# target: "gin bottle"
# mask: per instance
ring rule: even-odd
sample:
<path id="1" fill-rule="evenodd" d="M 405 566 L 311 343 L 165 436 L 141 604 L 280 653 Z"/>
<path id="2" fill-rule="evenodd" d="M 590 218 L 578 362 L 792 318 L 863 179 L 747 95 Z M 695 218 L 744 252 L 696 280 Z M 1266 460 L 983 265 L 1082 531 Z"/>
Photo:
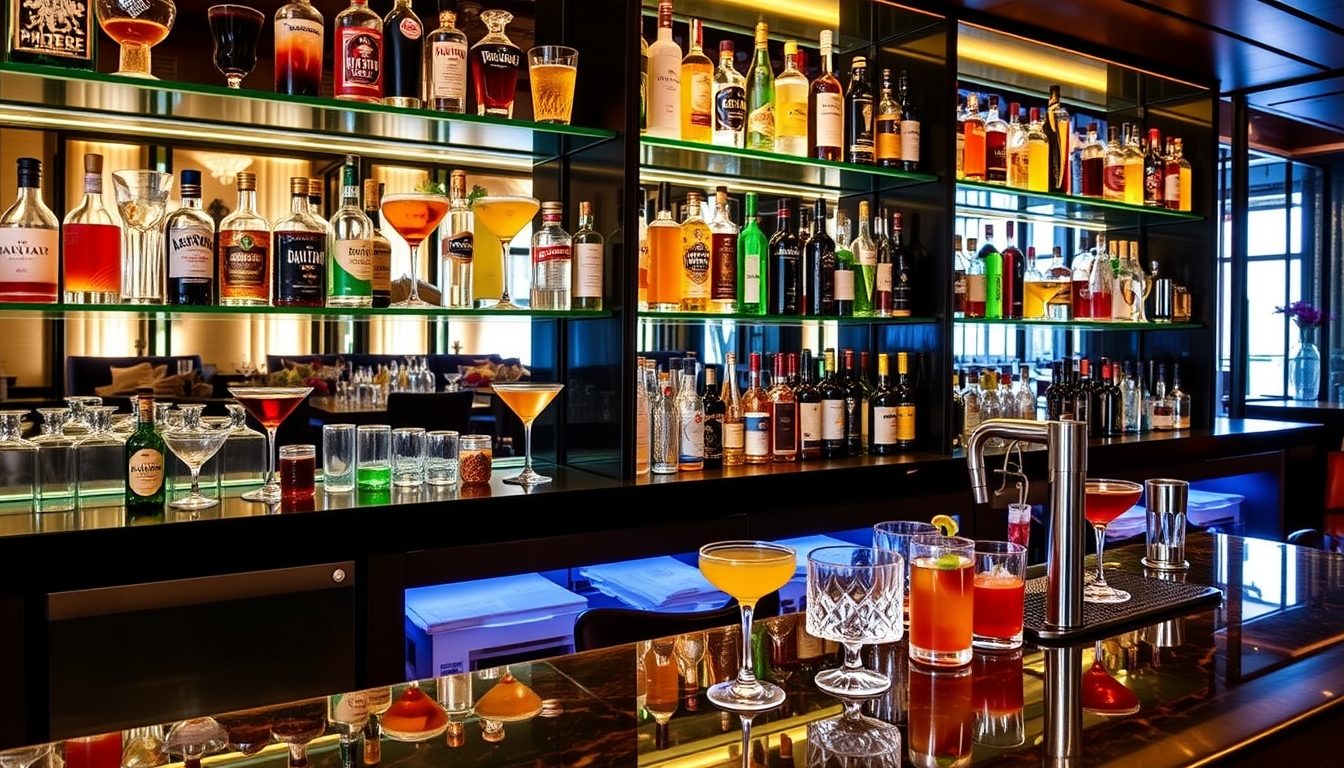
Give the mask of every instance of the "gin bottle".
<path id="1" fill-rule="evenodd" d="M 372 272 L 374 253 L 374 225 L 360 208 L 359 161 L 354 155 L 348 155 L 342 169 L 341 206 L 332 217 L 327 233 L 327 250 L 330 260 L 327 271 L 326 305 L 336 307 L 370 307 L 373 301 Z"/>
<path id="2" fill-rule="evenodd" d="M 293 176 L 290 180 L 291 194 L 291 213 L 276 222 L 274 229 L 274 263 L 275 306 L 296 307 L 321 307 L 323 303 L 326 286 L 328 228 L 326 223 L 310 212 L 308 200 L 308 178 Z"/>
<path id="3" fill-rule="evenodd" d="M 426 81 L 426 107 L 433 110 L 465 114 L 467 102 L 466 80 L 468 48 L 466 35 L 455 26 L 456 14 L 452 11 L 440 11 L 439 16 L 440 26 L 428 36 L 424 50 Z"/>
<path id="4" fill-rule="evenodd" d="M 165 222 L 165 236 L 167 283 L 167 303 L 171 305 L 213 305 L 215 300 L 215 260 L 216 238 L 215 221 L 201 207 L 201 173 L 197 170 L 184 170 L 181 174 L 181 207 L 168 216 Z"/>

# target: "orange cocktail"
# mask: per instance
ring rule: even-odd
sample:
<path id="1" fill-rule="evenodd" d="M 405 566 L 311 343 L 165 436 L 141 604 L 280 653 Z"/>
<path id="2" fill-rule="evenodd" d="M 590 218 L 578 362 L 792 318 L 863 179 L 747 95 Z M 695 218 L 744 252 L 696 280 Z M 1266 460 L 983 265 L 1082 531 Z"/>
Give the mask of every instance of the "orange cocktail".
<path id="1" fill-rule="evenodd" d="M 436 306 L 420 299 L 418 291 L 420 267 L 419 254 L 422 242 L 433 234 L 447 214 L 449 203 L 447 196 L 431 193 L 415 192 L 389 194 L 381 200 L 381 213 L 383 223 L 393 228 L 407 242 L 410 252 L 411 274 L 407 275 L 409 283 L 409 292 L 407 298 L 388 305 L 397 308 L 431 308 Z"/>
<path id="2" fill-rule="evenodd" d="M 912 664 L 909 673 L 909 687 L 908 734 L 911 763 L 918 768 L 940 768 L 971 765 L 974 726 L 974 711 L 972 707 L 973 681 L 970 668 L 950 669 L 935 669 Z"/>
<path id="3" fill-rule="evenodd" d="M 525 463 L 523 471 L 517 476 L 504 478 L 504 482 L 529 487 L 550 482 L 552 478 L 538 474 L 532 468 L 531 453 L 532 431 L 533 422 L 563 388 L 563 384 L 555 383 L 521 382 L 498 383 L 493 386 L 494 391 L 523 422 L 525 433 Z"/>
<path id="4" fill-rule="evenodd" d="M 911 543 L 910 624 L 910 657 L 916 661 L 941 666 L 960 666 L 969 663 L 972 657 L 972 637 L 974 602 L 974 542 L 968 539 L 931 534 L 916 537 Z"/>

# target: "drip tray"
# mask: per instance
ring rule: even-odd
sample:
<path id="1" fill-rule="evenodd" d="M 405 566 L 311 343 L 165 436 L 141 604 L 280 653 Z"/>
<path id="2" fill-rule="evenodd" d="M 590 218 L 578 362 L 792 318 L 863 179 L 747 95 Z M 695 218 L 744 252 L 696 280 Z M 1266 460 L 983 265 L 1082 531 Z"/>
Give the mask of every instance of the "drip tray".
<path id="1" fill-rule="evenodd" d="M 1122 632 L 1147 626 L 1165 619 L 1185 615 L 1200 609 L 1217 607 L 1223 599 L 1223 593 L 1217 588 L 1192 583 L 1148 578 L 1115 569 L 1106 569 L 1107 584 L 1131 593 L 1131 600 L 1121 603 L 1107 604 L 1083 603 L 1083 626 L 1069 630 L 1045 630 L 1047 580 L 1045 576 L 1029 579 L 1026 586 L 1024 636 L 1027 641 L 1040 646 L 1055 646 L 1072 644 L 1082 641 L 1102 639 Z"/>

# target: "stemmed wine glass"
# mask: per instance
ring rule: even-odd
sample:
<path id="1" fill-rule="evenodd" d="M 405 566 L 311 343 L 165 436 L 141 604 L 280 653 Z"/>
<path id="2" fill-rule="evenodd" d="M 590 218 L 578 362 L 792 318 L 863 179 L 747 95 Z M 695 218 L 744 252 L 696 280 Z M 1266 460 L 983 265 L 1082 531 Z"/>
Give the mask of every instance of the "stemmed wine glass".
<path id="1" fill-rule="evenodd" d="M 897 552 L 866 547 L 832 546 L 816 548 L 807 557 L 807 632 L 814 636 L 842 643 L 846 649 L 844 667 L 820 671 L 815 678 L 816 687 L 835 696 L 868 697 L 882 693 L 890 687 L 892 681 L 884 674 L 864 668 L 860 654 L 862 645 L 896 642 L 903 637 L 904 560 Z"/>
<path id="2" fill-rule="evenodd" d="M 501 245 L 502 297 L 492 309 L 518 309 L 522 308 L 511 301 L 510 274 L 508 267 L 508 256 L 509 244 L 532 219 L 540 208 L 540 203 L 536 198 L 519 196 L 482 196 L 472 204 L 472 211 L 476 221 L 480 222 L 499 239 Z"/>
<path id="3" fill-rule="evenodd" d="M 532 427 L 534 421 L 564 387 L 560 383 L 514 382 L 512 383 L 497 383 L 493 385 L 493 390 L 523 422 L 525 431 L 525 467 L 519 475 L 503 479 L 505 483 L 520 485 L 527 487 L 551 482 L 553 478 L 539 474 L 532 470 L 531 448 Z"/>
<path id="4" fill-rule="evenodd" d="M 220 500 L 204 496 L 200 490 L 200 468 L 217 453 L 232 431 L 231 422 L 202 423 L 203 405 L 185 405 L 179 407 L 183 413 L 181 423 L 163 431 L 162 436 L 169 449 L 186 464 L 191 473 L 191 490 L 187 497 L 170 502 L 169 506 L 180 509 L 198 510 L 218 505 Z"/>
<path id="5" fill-rule="evenodd" d="M 125 2 L 121 0 L 97 0 L 96 6 L 98 21 L 103 30 L 120 46 L 119 67 L 116 75 L 149 79 L 157 79 L 151 72 L 151 48 L 164 40 L 172 28 L 177 13 L 174 0 L 139 0 L 135 2 Z"/>
<path id="6" fill-rule="evenodd" d="M 1084 601 L 1095 603 L 1118 603 L 1127 601 L 1132 597 L 1128 592 L 1111 587 L 1106 583 L 1103 564 L 1106 527 L 1137 502 L 1143 490 L 1141 485 L 1128 481 L 1109 479 L 1088 479 L 1085 492 L 1086 500 L 1085 516 L 1094 529 L 1096 540 L 1096 572 L 1094 580 L 1084 587 Z"/>
<path id="7" fill-rule="evenodd" d="M 257 61 L 257 43 L 266 18 L 259 10 L 242 5 L 225 4 L 212 6 L 206 10 L 214 45 L 214 60 L 216 68 L 226 76 L 227 86 L 231 89 L 239 89 L 242 80 L 255 68 Z"/>
<path id="8" fill-rule="evenodd" d="M 396 230 L 407 243 L 410 249 L 411 273 L 409 277 L 409 295 L 405 300 L 391 303 L 390 308 L 432 308 L 436 306 L 421 299 L 418 292 L 419 252 L 421 244 L 432 235 L 448 212 L 450 200 L 444 195 L 425 192 L 392 193 L 383 198 L 381 204 L 382 221 Z"/>
<path id="9" fill-rule="evenodd" d="M 275 474 L 276 432 L 278 427 L 312 391 L 313 387 L 230 387 L 229 392 L 267 431 L 267 470 L 266 481 L 262 487 L 240 495 L 244 500 L 278 504 L 283 497 Z"/>
<path id="10" fill-rule="evenodd" d="M 711 702 L 723 709 L 741 712 L 757 712 L 775 708 L 785 700 L 785 692 L 776 685 L 758 680 L 755 675 L 751 637 L 752 616 L 756 604 L 762 597 L 783 587 L 796 572 L 796 553 L 793 548 L 771 542 L 738 540 L 710 543 L 699 550 L 699 567 L 707 581 L 738 600 L 741 610 L 743 649 L 737 679 L 719 683 L 709 688 L 707 696 Z"/>
<path id="11" fill-rule="evenodd" d="M 178 722 L 169 731 L 162 746 L 162 751 L 168 755 L 177 754 L 182 756 L 184 768 L 200 768 L 202 756 L 225 748 L 228 742 L 227 732 L 213 717 L 201 717 Z"/>

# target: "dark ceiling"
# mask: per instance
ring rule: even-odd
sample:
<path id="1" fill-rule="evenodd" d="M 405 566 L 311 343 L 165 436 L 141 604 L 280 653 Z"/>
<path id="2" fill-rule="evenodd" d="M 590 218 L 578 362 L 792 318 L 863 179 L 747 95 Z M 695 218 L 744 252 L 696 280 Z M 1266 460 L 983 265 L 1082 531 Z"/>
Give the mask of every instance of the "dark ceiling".
<path id="1" fill-rule="evenodd" d="M 1297 130 L 1281 126 L 1271 128 L 1272 119 L 1266 119 L 1263 133 L 1285 143 L 1276 147 L 1297 156 L 1340 151 L 1344 143 L 1344 0 L 1086 0 L 946 0 L 990 19 L 1003 19 L 1097 44 L 1099 55 L 1132 56 L 1165 70 L 1199 80 L 1217 80 L 1224 94 L 1244 93 L 1253 109 L 1307 123 L 1321 130 Z"/>

